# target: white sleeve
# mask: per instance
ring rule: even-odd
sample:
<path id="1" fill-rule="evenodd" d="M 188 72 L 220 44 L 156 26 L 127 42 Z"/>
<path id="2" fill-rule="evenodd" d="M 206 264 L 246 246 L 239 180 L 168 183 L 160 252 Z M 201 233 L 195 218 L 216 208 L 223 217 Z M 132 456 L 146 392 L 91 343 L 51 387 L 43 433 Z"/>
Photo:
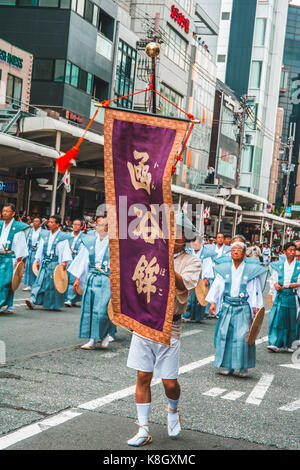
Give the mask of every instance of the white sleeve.
<path id="1" fill-rule="evenodd" d="M 259 278 L 255 278 L 253 279 L 247 283 L 247 292 L 249 296 L 248 301 L 252 309 L 261 307 L 264 305 L 262 293 L 261 284 Z"/>
<path id="2" fill-rule="evenodd" d="M 275 283 L 278 283 L 278 274 L 276 270 L 274 269 L 271 270 L 271 275 L 269 280 L 270 292 L 273 298 L 273 300 L 274 302 L 277 292 L 274 286 Z"/>
<path id="3" fill-rule="evenodd" d="M 219 274 L 217 274 L 215 279 L 210 288 L 209 291 L 208 295 L 206 297 L 206 301 L 210 302 L 208 303 L 214 302 L 216 305 L 216 311 L 218 311 L 221 303 L 222 303 L 225 287 L 225 281 L 223 277 Z"/>
<path id="4" fill-rule="evenodd" d="M 12 245 L 12 249 L 15 253 L 16 259 L 21 258 L 25 258 L 29 255 L 28 251 L 26 239 L 24 231 L 20 231 L 14 236 Z"/>
<path id="5" fill-rule="evenodd" d="M 43 258 L 43 252 L 44 244 L 44 240 L 41 238 L 38 244 L 38 246 L 35 257 L 35 260 L 41 262 Z"/>
<path id="6" fill-rule="evenodd" d="M 72 253 L 70 249 L 68 240 L 64 240 L 64 241 L 58 243 L 56 247 L 56 253 L 58 257 L 59 264 L 64 263 L 62 262 L 67 262 L 72 260 Z"/>
<path id="7" fill-rule="evenodd" d="M 68 272 L 70 272 L 75 277 L 85 281 L 86 276 L 87 277 L 89 265 L 89 253 L 87 249 L 83 244 L 82 247 L 68 268 Z"/>
<path id="8" fill-rule="evenodd" d="M 202 279 L 212 279 L 214 278 L 213 263 L 211 258 L 209 256 L 202 261 L 202 276 L 201 274 Z"/>

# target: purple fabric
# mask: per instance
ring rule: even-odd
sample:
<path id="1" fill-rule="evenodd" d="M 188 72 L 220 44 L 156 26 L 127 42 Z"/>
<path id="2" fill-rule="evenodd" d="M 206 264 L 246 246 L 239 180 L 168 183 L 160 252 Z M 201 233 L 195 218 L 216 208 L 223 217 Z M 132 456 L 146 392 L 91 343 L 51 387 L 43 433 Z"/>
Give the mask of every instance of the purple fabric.
<path id="1" fill-rule="evenodd" d="M 129 227 L 131 222 L 138 220 L 135 214 L 128 215 L 127 221 L 120 217 L 120 206 L 126 206 L 122 197 L 127 196 L 127 205 L 126 216 L 131 205 L 138 207 L 139 202 L 149 208 L 151 204 L 164 204 L 162 182 L 165 169 L 176 135 L 177 130 L 118 120 L 114 120 L 112 145 L 116 199 L 119 228 L 121 303 L 121 313 L 136 320 L 144 325 L 162 332 L 164 323 L 169 291 L 169 243 L 168 238 L 155 240 L 154 244 L 146 243 L 142 237 L 133 239 L 126 235 L 126 226 Z M 147 302 L 147 294 L 143 292 L 138 293 L 136 282 L 132 279 L 139 261 L 144 254 L 148 263 L 155 257 L 159 266 L 159 273 L 154 275 L 158 278 L 153 285 L 156 289 L 156 293 L 150 293 L 150 303 Z M 148 153 L 149 157 L 147 164 L 152 177 L 150 196 L 145 189 L 134 189 L 127 163 L 131 162 L 136 167 L 139 161 L 134 158 L 134 151 Z"/>

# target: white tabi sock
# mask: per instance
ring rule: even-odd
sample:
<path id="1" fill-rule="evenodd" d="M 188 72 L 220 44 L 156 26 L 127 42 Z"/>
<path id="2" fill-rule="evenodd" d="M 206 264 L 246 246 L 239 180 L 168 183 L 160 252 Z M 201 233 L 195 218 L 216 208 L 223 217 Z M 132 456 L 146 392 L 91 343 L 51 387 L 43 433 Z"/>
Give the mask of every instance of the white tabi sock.
<path id="1" fill-rule="evenodd" d="M 139 428 L 138 435 L 142 437 L 146 437 L 148 434 L 149 430 L 149 426 L 148 426 L 151 403 L 141 404 L 136 403 L 136 405 L 138 420 L 138 422 L 140 426 Z"/>
<path id="2" fill-rule="evenodd" d="M 169 398 L 168 399 L 169 404 L 168 415 L 168 432 L 169 436 L 174 437 L 178 436 L 181 430 L 179 412 L 175 411 L 177 410 L 179 400 L 173 400 Z"/>

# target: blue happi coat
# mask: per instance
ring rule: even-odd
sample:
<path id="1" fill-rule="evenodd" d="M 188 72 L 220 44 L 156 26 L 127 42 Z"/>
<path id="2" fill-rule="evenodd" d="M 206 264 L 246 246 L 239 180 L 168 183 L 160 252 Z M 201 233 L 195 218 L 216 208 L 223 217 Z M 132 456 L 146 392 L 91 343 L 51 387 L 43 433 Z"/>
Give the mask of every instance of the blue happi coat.
<path id="1" fill-rule="evenodd" d="M 47 254 L 50 231 L 48 231 L 44 236 L 43 257 L 37 277 L 32 289 L 30 299 L 31 302 L 36 305 L 41 305 L 45 308 L 51 310 L 58 310 L 64 306 L 65 294 L 62 294 L 57 291 L 54 284 L 53 274 L 55 269 L 59 264 L 58 257 L 56 254 L 56 250 L 57 244 L 69 238 L 69 234 L 65 232 L 61 232 L 56 236 L 52 245 L 50 255 Z"/>
<path id="2" fill-rule="evenodd" d="M 15 254 L 12 250 L 12 246 L 14 237 L 18 232 L 28 229 L 28 225 L 22 222 L 16 221 L 14 219 L 8 235 L 5 247 L 0 247 L 0 309 L 4 306 L 12 307 L 13 305 L 14 293 L 11 288 L 11 283 L 13 275 L 13 268 L 15 260 Z M 4 226 L 5 221 L 1 219 L 0 224 L 0 233 L 1 235 L 3 224 Z"/>
<path id="3" fill-rule="evenodd" d="M 298 305 L 297 300 L 297 293 L 296 289 L 283 289 L 276 292 L 276 296 L 271 310 L 269 316 L 269 331 L 268 340 L 270 345 L 278 347 L 290 348 L 292 344 L 297 338 L 298 334 L 297 315 L 300 312 L 297 312 Z M 278 284 L 282 286 L 284 285 L 284 270 L 285 258 L 269 264 L 278 274 Z M 300 262 L 296 260 L 294 271 L 290 283 L 297 283 L 298 277 L 300 273 Z"/>
<path id="4" fill-rule="evenodd" d="M 89 253 L 89 269 L 87 279 L 82 298 L 79 334 L 79 338 L 90 338 L 98 340 L 102 340 L 110 331 L 114 332 L 114 329 L 111 330 L 112 326 L 107 314 L 107 306 L 110 299 L 110 280 L 108 276 L 110 274 L 109 265 L 109 245 L 108 243 L 100 267 L 106 274 L 100 272 L 95 266 L 95 252 L 96 238 L 94 234 L 84 237 L 83 242 Z"/>
<path id="5" fill-rule="evenodd" d="M 37 248 L 40 240 L 47 232 L 47 230 L 43 229 L 40 230 L 37 240 L 35 245 L 33 245 L 32 240 L 32 236 L 34 232 L 34 228 L 31 228 L 28 234 L 27 241 L 28 252 L 28 256 L 26 259 L 24 275 L 24 284 L 29 286 L 33 285 L 36 279 L 36 277 L 32 270 L 32 266 L 35 259 Z"/>
<path id="6" fill-rule="evenodd" d="M 267 269 L 255 263 L 245 263 L 245 265 L 239 290 L 239 295 L 236 297 L 231 297 L 231 286 L 233 281 L 231 275 L 232 261 L 220 264 L 215 266 L 215 272 L 221 275 L 225 281 L 225 288 L 222 305 L 219 312 L 219 317 L 215 334 L 215 344 L 216 352 L 214 365 L 217 367 L 223 367 L 227 369 L 243 369 L 254 368 L 256 359 L 255 344 L 249 346 L 247 341 L 250 327 L 253 320 L 251 308 L 248 302 L 247 283 L 257 277 L 260 277 L 263 290 L 267 274 Z"/>
<path id="7" fill-rule="evenodd" d="M 75 277 L 69 272 L 68 273 L 68 288 L 65 297 L 65 301 L 68 301 L 74 304 L 81 301 L 81 296 L 75 292 L 74 293 L 73 285 L 75 281 Z M 79 251 L 82 240 L 84 236 L 83 232 L 80 232 L 76 239 L 75 245 L 71 249 L 74 239 L 73 235 L 68 239 L 70 248 L 72 253 L 72 258 L 74 259 L 77 255 Z"/>

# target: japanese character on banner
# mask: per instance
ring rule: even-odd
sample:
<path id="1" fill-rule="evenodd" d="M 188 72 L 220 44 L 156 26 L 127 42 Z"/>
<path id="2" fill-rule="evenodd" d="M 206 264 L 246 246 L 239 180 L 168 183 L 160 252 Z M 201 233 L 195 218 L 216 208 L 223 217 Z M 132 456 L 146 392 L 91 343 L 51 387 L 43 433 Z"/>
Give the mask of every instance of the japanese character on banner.
<path id="1" fill-rule="evenodd" d="M 154 285 L 157 279 L 156 273 L 157 275 L 160 271 L 160 267 L 157 262 L 157 258 L 153 257 L 150 262 L 148 262 L 145 255 L 142 255 L 137 264 L 132 280 L 136 282 L 137 293 L 139 294 L 143 293 L 147 295 L 147 303 L 149 303 L 151 299 L 151 294 L 155 294 L 157 289 Z"/>
<path id="2" fill-rule="evenodd" d="M 128 170 L 129 170 L 131 181 L 133 185 L 136 190 L 143 189 L 150 195 L 151 190 L 150 186 L 151 184 L 152 176 L 149 170 L 149 165 L 146 165 L 147 160 L 148 162 L 149 157 L 148 153 L 144 152 L 137 152 L 135 149 L 134 154 L 135 160 L 139 161 L 138 165 L 134 165 L 130 162 L 127 163 Z"/>

